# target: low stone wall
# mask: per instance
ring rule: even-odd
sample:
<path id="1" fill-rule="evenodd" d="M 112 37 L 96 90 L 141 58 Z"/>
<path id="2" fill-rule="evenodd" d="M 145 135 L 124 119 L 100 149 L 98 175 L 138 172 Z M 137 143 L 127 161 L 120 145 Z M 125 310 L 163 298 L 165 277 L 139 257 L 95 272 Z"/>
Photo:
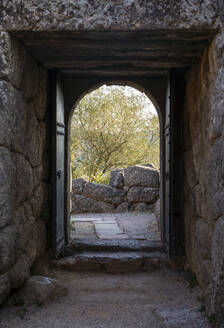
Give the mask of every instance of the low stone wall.
<path id="1" fill-rule="evenodd" d="M 81 178 L 73 180 L 72 185 L 72 213 L 85 213 L 92 212 L 96 213 L 136 211 L 147 211 L 153 209 L 154 206 L 159 197 L 159 172 L 150 164 L 146 166 L 131 166 L 126 169 L 119 169 L 111 171 L 110 184 L 106 185 L 88 182 Z"/>

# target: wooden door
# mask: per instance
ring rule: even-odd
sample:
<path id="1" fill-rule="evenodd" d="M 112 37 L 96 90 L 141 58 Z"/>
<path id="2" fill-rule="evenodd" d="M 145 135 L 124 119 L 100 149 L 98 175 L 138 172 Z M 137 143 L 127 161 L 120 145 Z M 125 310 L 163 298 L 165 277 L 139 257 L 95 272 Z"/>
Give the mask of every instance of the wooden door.
<path id="1" fill-rule="evenodd" d="M 171 128 L 171 103 L 170 84 L 170 80 L 168 76 L 167 85 L 166 103 L 165 124 L 164 128 L 165 150 L 165 165 L 164 170 L 165 172 L 164 177 L 165 191 L 164 208 L 165 206 L 164 214 L 165 218 L 164 227 L 164 246 L 167 253 L 170 253 L 171 230 L 171 181 L 172 173 L 171 144 L 172 133 Z"/>
<path id="2" fill-rule="evenodd" d="M 54 81 L 55 86 L 53 95 L 54 99 L 54 105 L 53 112 L 54 110 L 53 146 L 53 168 L 52 172 L 53 176 L 53 248 L 53 255 L 56 257 L 61 253 L 65 245 L 65 235 L 64 231 L 65 213 L 65 126 L 64 107 L 63 86 L 62 79 L 59 74 L 55 74 Z"/>

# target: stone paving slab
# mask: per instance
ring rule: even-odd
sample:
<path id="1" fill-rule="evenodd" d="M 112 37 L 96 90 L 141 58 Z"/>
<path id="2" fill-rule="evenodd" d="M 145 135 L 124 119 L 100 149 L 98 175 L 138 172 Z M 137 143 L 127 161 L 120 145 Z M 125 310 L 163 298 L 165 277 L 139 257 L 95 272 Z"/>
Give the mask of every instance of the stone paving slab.
<path id="1" fill-rule="evenodd" d="M 72 238 L 83 239 L 88 239 L 88 234 L 91 239 L 101 240 L 118 239 L 146 240 L 160 240 L 160 234 L 158 230 L 158 223 L 155 215 L 151 212 L 130 212 L 126 213 L 87 213 L 72 215 L 71 219 L 74 229 L 72 233 Z M 88 224 L 92 224 L 93 229 L 88 228 Z"/>

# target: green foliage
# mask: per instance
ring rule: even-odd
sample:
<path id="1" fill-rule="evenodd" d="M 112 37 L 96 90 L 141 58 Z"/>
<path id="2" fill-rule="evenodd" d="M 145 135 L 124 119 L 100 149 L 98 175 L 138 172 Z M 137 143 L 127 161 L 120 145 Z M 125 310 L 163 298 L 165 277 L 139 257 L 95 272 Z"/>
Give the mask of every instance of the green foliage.
<path id="1" fill-rule="evenodd" d="M 95 181 L 101 183 L 108 183 L 110 170 L 116 168 L 123 168 L 131 165 L 151 163 L 158 168 L 159 166 L 159 123 L 157 115 L 145 109 L 149 101 L 147 97 L 141 93 L 128 90 L 124 87 L 106 87 L 104 86 L 86 95 L 79 103 L 75 109 L 71 125 L 71 156 L 72 174 L 73 178 L 82 177 L 90 181 Z"/>

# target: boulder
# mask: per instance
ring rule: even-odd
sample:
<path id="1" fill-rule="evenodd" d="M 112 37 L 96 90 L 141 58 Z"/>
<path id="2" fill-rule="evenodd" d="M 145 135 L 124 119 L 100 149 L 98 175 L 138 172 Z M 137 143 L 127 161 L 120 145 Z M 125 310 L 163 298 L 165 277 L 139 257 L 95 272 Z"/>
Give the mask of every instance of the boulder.
<path id="1" fill-rule="evenodd" d="M 151 167 L 141 166 L 131 166 L 124 170 L 124 182 L 125 186 L 134 187 L 142 187 L 159 188 L 159 172 L 155 169 Z"/>
<path id="2" fill-rule="evenodd" d="M 74 179 L 72 182 L 72 192 L 76 194 L 82 194 L 84 189 L 84 187 L 86 183 L 86 181 L 82 178 L 78 178 L 80 179 Z"/>
<path id="3" fill-rule="evenodd" d="M 128 212 L 130 209 L 130 204 L 128 202 L 125 202 L 121 203 L 121 204 L 117 206 L 116 211 L 118 213 L 124 212 Z"/>
<path id="4" fill-rule="evenodd" d="M 19 300 L 22 304 L 28 304 L 26 305 L 33 304 L 42 305 L 47 302 L 51 301 L 58 297 L 65 296 L 67 291 L 66 289 L 58 280 L 36 275 L 29 278 L 25 284 L 25 286 L 18 291 L 15 296 L 15 301 Z"/>
<path id="5" fill-rule="evenodd" d="M 125 192 L 121 190 L 117 190 L 117 189 L 110 186 L 87 182 L 86 183 L 84 187 L 83 196 L 89 197 L 94 199 L 98 201 L 101 201 L 116 205 L 120 204 L 123 200 L 125 193 Z"/>
<path id="6" fill-rule="evenodd" d="M 112 170 L 110 176 L 110 184 L 109 182 L 110 186 L 111 186 L 115 188 L 119 189 L 123 188 L 124 184 L 124 170 L 122 169 L 115 169 L 117 170 Z"/>
<path id="7" fill-rule="evenodd" d="M 151 211 L 152 209 L 151 205 L 150 205 L 146 203 L 134 203 L 131 207 L 132 211 L 141 212 Z"/>
<path id="8" fill-rule="evenodd" d="M 7 274 L 0 274 L 0 304 L 2 304 L 4 302 L 10 291 L 10 282 L 9 275 Z"/>
<path id="9" fill-rule="evenodd" d="M 159 189 L 157 188 L 147 188 L 135 187 L 131 187 L 127 195 L 127 199 L 129 203 L 147 203 L 152 204 L 158 199 L 159 195 Z"/>
<path id="10" fill-rule="evenodd" d="M 97 213 L 104 213 L 108 212 L 109 213 L 114 211 L 114 206 L 111 204 L 106 203 L 102 201 L 98 201 L 91 198 L 86 197 L 81 195 L 77 195 L 73 194 L 72 197 L 72 213 L 92 213 L 90 212 Z"/>

